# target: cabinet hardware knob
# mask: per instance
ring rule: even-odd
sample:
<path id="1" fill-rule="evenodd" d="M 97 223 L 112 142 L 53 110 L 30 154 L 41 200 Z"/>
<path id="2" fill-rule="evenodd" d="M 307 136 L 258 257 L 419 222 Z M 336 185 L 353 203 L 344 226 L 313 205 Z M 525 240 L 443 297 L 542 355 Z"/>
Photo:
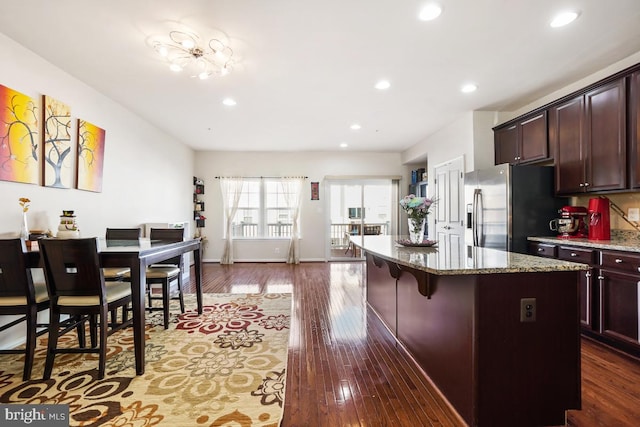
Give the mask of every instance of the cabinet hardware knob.
<path id="1" fill-rule="evenodd" d="M 579 256 L 575 253 L 571 253 L 570 256 L 572 257 L 576 257 Z"/>
<path id="2" fill-rule="evenodd" d="M 585 184 L 584 182 L 584 186 L 586 187 L 590 185 L 587 181 Z"/>
<path id="3" fill-rule="evenodd" d="M 615 263 L 619 264 L 623 263 L 623 260 L 621 259 L 615 259 Z"/>
<path id="4" fill-rule="evenodd" d="M 590 276 L 591 278 L 591 273 L 592 272 L 588 271 L 585 273 L 585 277 L 589 278 Z"/>
<path id="5" fill-rule="evenodd" d="M 543 252 L 544 250 L 544 248 L 538 248 L 538 250 L 537 248 L 538 252 Z M 640 272 L 640 267 L 638 268 L 639 270 Z"/>
<path id="6" fill-rule="evenodd" d="M 601 275 L 597 276 L 598 280 L 604 280 L 605 277 Z"/>
<path id="7" fill-rule="evenodd" d="M 639 267 L 637 269 L 640 273 L 640 267 Z"/>
<path id="8" fill-rule="evenodd" d="M 580 187 L 584 187 L 584 183 L 580 183 L 579 185 Z"/>

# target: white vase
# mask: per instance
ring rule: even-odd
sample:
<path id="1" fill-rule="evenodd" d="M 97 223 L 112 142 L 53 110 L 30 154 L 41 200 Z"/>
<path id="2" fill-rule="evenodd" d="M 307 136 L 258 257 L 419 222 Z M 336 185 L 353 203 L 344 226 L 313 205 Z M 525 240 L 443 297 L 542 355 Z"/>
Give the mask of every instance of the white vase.
<path id="1" fill-rule="evenodd" d="M 21 226 L 20 234 L 20 238 L 21 238 L 26 241 L 28 240 L 29 236 L 29 231 L 27 219 L 27 213 L 23 211 L 23 218 Z"/>
<path id="2" fill-rule="evenodd" d="M 410 242 L 415 244 L 422 243 L 424 239 L 424 233 L 426 221 L 426 218 L 418 219 L 408 218 L 409 238 Z"/>

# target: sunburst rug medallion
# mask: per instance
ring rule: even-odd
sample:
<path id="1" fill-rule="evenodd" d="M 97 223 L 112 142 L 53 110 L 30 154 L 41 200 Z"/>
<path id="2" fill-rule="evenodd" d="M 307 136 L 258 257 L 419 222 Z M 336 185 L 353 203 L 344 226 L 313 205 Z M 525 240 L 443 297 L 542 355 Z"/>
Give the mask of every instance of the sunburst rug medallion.
<path id="1" fill-rule="evenodd" d="M 168 330 L 163 329 L 161 310 L 146 314 L 146 362 L 144 375 L 136 376 L 133 348 L 133 333 L 131 328 L 116 332 L 108 338 L 108 350 L 105 379 L 97 380 L 97 354 L 57 354 L 52 379 L 41 380 L 46 352 L 46 334 L 39 340 L 31 381 L 22 382 L 23 355 L 0 355 L 0 404 L 68 404 L 71 426 L 145 427 L 149 426 L 196 427 L 231 426 L 279 426 L 282 417 L 285 391 L 285 379 L 291 315 L 291 294 L 204 294 L 203 315 L 197 315 L 194 294 L 185 295 L 187 312 L 180 314 L 177 306 L 172 306 L 172 321 Z M 75 333 L 64 335 L 70 346 L 75 338 Z"/>

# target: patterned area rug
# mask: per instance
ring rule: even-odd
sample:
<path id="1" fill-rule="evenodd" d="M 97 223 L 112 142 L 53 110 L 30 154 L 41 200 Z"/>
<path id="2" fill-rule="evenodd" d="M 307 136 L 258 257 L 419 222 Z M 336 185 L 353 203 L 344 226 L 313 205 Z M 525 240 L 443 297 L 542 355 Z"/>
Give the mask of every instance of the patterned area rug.
<path id="1" fill-rule="evenodd" d="M 41 381 L 46 350 L 46 333 L 39 342 L 31 382 L 22 382 L 23 355 L 0 355 L 0 403 L 69 404 L 71 426 L 170 426 L 174 427 L 205 426 L 278 426 L 282 417 L 285 391 L 285 380 L 291 311 L 291 294 L 204 294 L 204 314 L 197 315 L 194 295 L 185 295 L 187 312 L 181 315 L 175 306 L 169 330 L 162 329 L 162 311 L 147 313 L 146 369 L 143 375 L 135 376 L 132 329 L 128 328 L 109 336 L 105 379 L 97 380 L 97 354 L 65 354 L 57 355 L 52 377 L 49 381 Z M 66 339 L 75 340 L 75 333 L 69 333 Z"/>

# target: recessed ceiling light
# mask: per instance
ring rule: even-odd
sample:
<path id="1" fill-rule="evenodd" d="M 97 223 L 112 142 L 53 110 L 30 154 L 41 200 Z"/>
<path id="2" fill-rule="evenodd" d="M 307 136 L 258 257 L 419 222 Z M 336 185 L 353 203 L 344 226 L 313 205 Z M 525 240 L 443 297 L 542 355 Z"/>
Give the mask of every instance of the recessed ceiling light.
<path id="1" fill-rule="evenodd" d="M 342 144 L 341 142 L 340 146 L 339 144 L 340 148 L 347 148 L 348 146 L 348 144 L 343 142 Z"/>
<path id="2" fill-rule="evenodd" d="M 424 6 L 421 10 L 419 14 L 419 19 L 423 21 L 429 21 L 435 19 L 441 15 L 442 11 L 442 7 L 437 3 L 429 3 Z"/>
<path id="3" fill-rule="evenodd" d="M 469 93 L 473 92 L 477 90 L 477 85 L 473 83 L 468 83 L 461 86 L 461 92 L 465 93 Z"/>
<path id="4" fill-rule="evenodd" d="M 551 27 L 556 28 L 561 27 L 567 25 L 575 20 L 580 14 L 576 11 L 565 11 L 555 15 L 550 24 Z"/>
<path id="5" fill-rule="evenodd" d="M 222 102 L 224 105 L 229 106 L 235 106 L 237 103 L 234 99 L 230 98 L 225 98 Z"/>
<path id="6" fill-rule="evenodd" d="M 390 88 L 391 85 L 389 81 L 385 80 L 381 80 L 376 83 L 375 88 L 381 90 L 385 90 L 389 88 Z"/>
<path id="7" fill-rule="evenodd" d="M 357 123 L 355 123 L 350 126 L 350 129 L 355 130 L 359 130 L 361 129 L 361 125 Z"/>

